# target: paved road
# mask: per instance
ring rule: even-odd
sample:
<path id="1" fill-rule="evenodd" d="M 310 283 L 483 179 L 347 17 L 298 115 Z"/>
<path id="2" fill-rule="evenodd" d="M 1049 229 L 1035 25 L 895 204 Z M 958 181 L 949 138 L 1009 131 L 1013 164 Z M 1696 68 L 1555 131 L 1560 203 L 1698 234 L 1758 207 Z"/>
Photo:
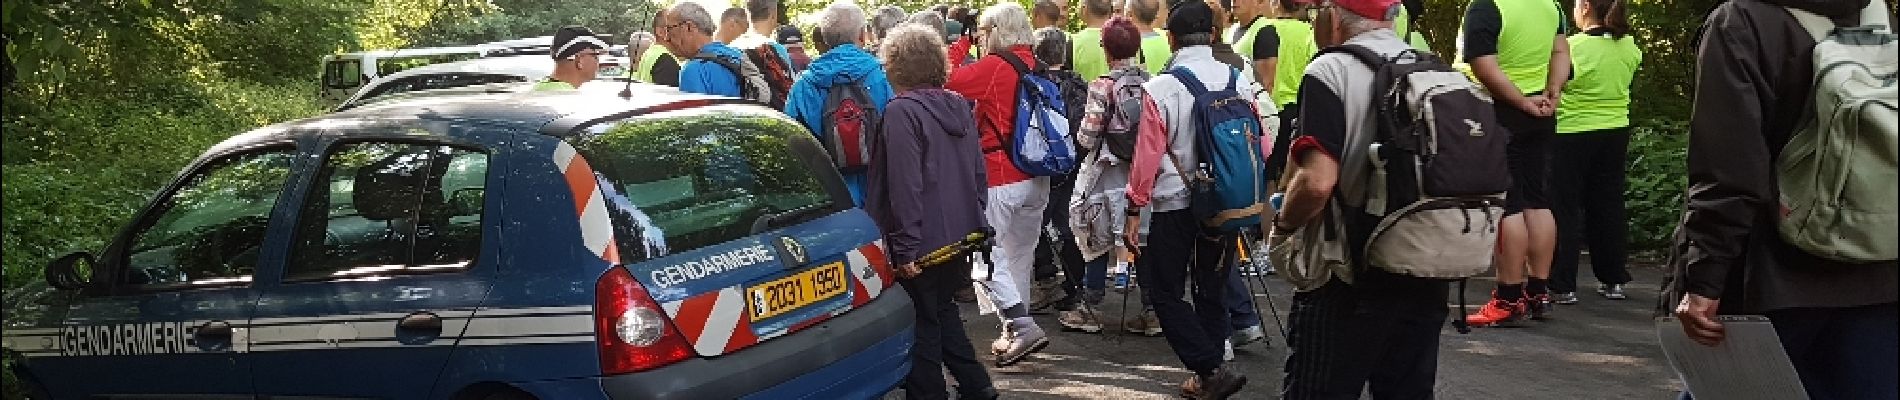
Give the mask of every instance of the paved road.
<path id="1" fill-rule="evenodd" d="M 1679 385 L 1656 344 L 1650 313 L 1663 272 L 1653 267 L 1638 267 L 1626 301 L 1608 301 L 1590 292 L 1582 294 L 1582 305 L 1560 306 L 1553 320 L 1515 328 L 1478 329 L 1466 336 L 1446 327 L 1441 342 L 1437 397 L 1443 399 L 1529 398 L 1620 399 L 1670 399 Z M 1189 376 L 1162 339 L 1121 334 L 1117 322 L 1103 321 L 1109 329 L 1102 334 L 1058 333 L 1047 350 L 1018 365 L 990 370 L 1005 398 L 1040 399 L 1084 398 L 1093 399 L 1176 399 L 1178 383 Z M 1285 354 L 1283 336 L 1273 332 L 1271 346 L 1253 345 L 1240 349 L 1236 362 L 1251 381 L 1237 399 L 1275 399 Z M 973 305 L 965 306 L 964 319 L 980 353 L 996 335 L 995 317 L 977 315 Z M 1290 287 L 1271 276 L 1265 292 L 1284 316 L 1290 303 Z M 1487 298 L 1492 280 L 1472 280 L 1467 293 L 1474 303 Z M 1121 296 L 1111 292 L 1103 314 L 1112 317 L 1121 316 Z M 1058 328 L 1053 315 L 1036 317 L 1048 329 Z M 1595 287 L 1587 272 L 1582 280 L 1589 290 Z"/>

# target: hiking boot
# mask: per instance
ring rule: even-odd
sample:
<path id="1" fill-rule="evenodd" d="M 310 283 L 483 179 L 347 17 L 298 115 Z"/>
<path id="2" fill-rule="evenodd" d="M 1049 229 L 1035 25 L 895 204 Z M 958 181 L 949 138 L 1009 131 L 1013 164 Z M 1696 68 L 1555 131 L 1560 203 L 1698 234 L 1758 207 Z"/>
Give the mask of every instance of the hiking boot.
<path id="1" fill-rule="evenodd" d="M 1196 392 L 1190 398 L 1206 400 L 1208 399 L 1223 400 L 1235 395 L 1247 382 L 1247 378 L 1233 371 L 1228 366 L 1222 366 L 1207 375 L 1190 378 L 1194 381 Z M 1188 386 L 1184 383 L 1184 389 Z"/>
<path id="2" fill-rule="evenodd" d="M 1051 306 L 1067 301 L 1067 296 L 1061 288 L 1059 279 L 1038 280 L 1032 284 L 1031 297 L 1028 307 L 1032 314 L 1039 315 L 1047 315 Z"/>
<path id="3" fill-rule="evenodd" d="M 1098 333 L 1102 331 L 1102 326 L 1097 317 L 1095 310 L 1086 305 L 1081 305 L 1071 310 L 1063 311 L 1059 313 L 1058 320 L 1065 330 L 1086 332 L 1087 333 Z"/>
<path id="4" fill-rule="evenodd" d="M 1575 292 L 1554 292 L 1551 294 L 1552 300 L 1555 304 L 1566 305 L 1574 305 L 1579 303 L 1580 301 Z"/>
<path id="5" fill-rule="evenodd" d="M 1546 319 L 1548 314 L 1554 309 L 1554 303 L 1551 294 L 1547 293 L 1539 294 L 1527 294 L 1525 299 L 1526 309 L 1529 315 L 1532 320 L 1542 321 Z"/>
<path id="6" fill-rule="evenodd" d="M 953 293 L 953 301 L 960 303 L 974 303 L 976 299 L 973 287 L 967 286 Z"/>
<path id="7" fill-rule="evenodd" d="M 1467 324 L 1477 327 L 1498 326 L 1513 326 L 1524 318 L 1527 311 L 1526 301 L 1522 299 L 1512 300 L 1499 299 L 1494 297 L 1476 312 L 1466 317 Z"/>
<path id="8" fill-rule="evenodd" d="M 1163 332 L 1161 325 L 1157 316 L 1153 310 L 1147 310 L 1137 317 L 1127 319 L 1124 323 L 1124 327 L 1127 332 L 1153 337 L 1160 336 Z"/>
<path id="9" fill-rule="evenodd" d="M 1624 285 L 1620 284 L 1604 284 L 1599 286 L 1597 292 L 1605 298 L 1612 300 L 1624 300 L 1628 298 L 1624 290 Z"/>
<path id="10" fill-rule="evenodd" d="M 995 367 L 1005 367 L 1013 365 L 1021 361 L 1031 354 L 1040 351 L 1048 345 L 1048 339 L 1044 331 L 1029 318 L 1025 317 L 1015 319 L 1008 324 L 1005 330 L 1003 339 L 1007 341 L 1006 346 L 1002 352 L 998 354 L 995 363 Z"/>
<path id="11" fill-rule="evenodd" d="M 1237 330 L 1232 333 L 1229 339 L 1233 346 L 1243 346 L 1267 339 L 1262 327 L 1259 325 L 1254 325 L 1249 327 Z"/>

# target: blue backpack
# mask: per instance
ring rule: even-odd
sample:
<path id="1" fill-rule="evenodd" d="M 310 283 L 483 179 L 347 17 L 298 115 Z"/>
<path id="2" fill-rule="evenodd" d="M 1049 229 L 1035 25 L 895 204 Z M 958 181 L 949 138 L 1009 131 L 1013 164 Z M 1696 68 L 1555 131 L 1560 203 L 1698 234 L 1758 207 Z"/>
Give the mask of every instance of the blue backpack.
<path id="1" fill-rule="evenodd" d="M 1062 176 L 1073 172 L 1078 164 L 1064 103 L 1060 97 L 1060 90 L 1054 83 L 1034 73 L 1012 53 L 998 52 L 999 56 L 1014 68 L 1019 77 L 1015 111 L 1015 121 L 1009 151 L 1010 158 L 1015 166 L 1031 176 Z"/>
<path id="2" fill-rule="evenodd" d="M 1192 214 L 1206 227 L 1225 232 L 1236 232 L 1243 228 L 1261 225 L 1260 217 L 1265 209 L 1266 189 L 1265 163 L 1261 148 L 1262 130 L 1259 117 L 1250 97 L 1241 95 L 1237 90 L 1238 72 L 1230 70 L 1229 86 L 1219 91 L 1209 91 L 1186 67 L 1175 67 L 1169 71 L 1194 95 L 1194 105 L 1191 112 L 1196 152 L 1201 164 L 1190 170 L 1176 162 L 1176 170 L 1182 171 L 1190 190 Z"/>

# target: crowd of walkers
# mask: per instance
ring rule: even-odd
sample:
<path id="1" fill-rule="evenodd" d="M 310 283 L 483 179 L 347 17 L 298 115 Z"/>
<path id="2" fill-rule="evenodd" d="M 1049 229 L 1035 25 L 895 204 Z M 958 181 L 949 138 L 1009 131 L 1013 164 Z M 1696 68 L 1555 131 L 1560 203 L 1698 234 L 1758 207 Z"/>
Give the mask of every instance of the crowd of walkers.
<path id="1" fill-rule="evenodd" d="M 1628 222 L 1623 199 L 1631 135 L 1630 88 L 1644 57 L 1627 20 L 1627 0 L 1577 0 L 1569 11 L 1552 0 L 1475 0 L 1466 9 L 1455 55 L 1435 55 L 1415 27 L 1424 7 L 1410 0 L 1078 0 L 1038 0 L 1029 8 L 1008 1 L 980 10 L 942 5 L 913 13 L 889 6 L 871 10 L 840 0 L 822 10 L 810 35 L 783 23 L 778 1 L 751 0 L 717 18 L 696 2 L 680 2 L 659 12 L 651 31 L 630 36 L 636 80 L 674 86 L 686 92 L 747 98 L 780 108 L 824 144 L 856 200 L 883 228 L 890 261 L 916 304 L 917 333 L 906 393 L 913 398 L 996 398 L 996 392 L 959 316 L 960 291 L 997 319 L 1002 334 L 984 347 L 995 366 L 1015 365 L 1046 347 L 1053 336 L 1030 313 L 1053 306 L 1061 329 L 1095 333 L 1106 328 L 1099 307 L 1116 276 L 1131 276 L 1141 312 L 1119 323 L 1127 331 L 1164 337 L 1187 371 L 1184 396 L 1227 399 L 1249 382 L 1231 363 L 1233 347 L 1265 341 L 1260 315 L 1241 271 L 1266 258 L 1294 288 L 1281 395 L 1288 399 L 1432 398 L 1441 331 L 1547 320 L 1558 305 L 1580 303 L 1578 273 L 1586 248 L 1601 299 L 1626 299 Z M 1770 315 L 1813 399 L 1895 399 L 1897 294 L 1894 99 L 1892 18 L 1880 0 L 1736 0 L 1711 13 L 1700 39 L 1688 164 L 1690 186 L 1666 297 L 1687 335 L 1712 346 L 1724 339 L 1720 313 Z M 556 35 L 556 73 L 540 89 L 567 90 L 589 81 L 605 43 L 572 26 Z M 1495 271 L 1497 286 L 1473 314 L 1451 315 L 1453 284 Z M 1856 63 L 1868 74 L 1836 77 L 1830 63 Z M 1065 32 L 1075 14 L 1083 29 Z"/>

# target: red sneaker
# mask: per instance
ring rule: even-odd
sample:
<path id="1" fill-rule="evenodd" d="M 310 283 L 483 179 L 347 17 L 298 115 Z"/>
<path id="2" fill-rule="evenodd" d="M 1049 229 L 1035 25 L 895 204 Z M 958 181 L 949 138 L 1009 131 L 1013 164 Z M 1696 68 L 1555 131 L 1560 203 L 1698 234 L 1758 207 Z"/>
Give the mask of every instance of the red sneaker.
<path id="1" fill-rule="evenodd" d="M 1540 321 L 1546 320 L 1547 316 L 1553 309 L 1553 300 L 1551 294 L 1545 293 L 1536 295 L 1527 294 L 1527 306 L 1529 313 L 1530 319 Z"/>
<path id="2" fill-rule="evenodd" d="M 1510 326 L 1520 321 L 1528 313 L 1526 301 L 1522 299 L 1514 300 L 1499 299 L 1494 297 L 1476 312 L 1466 317 L 1467 324 L 1478 327 L 1497 326 Z"/>

